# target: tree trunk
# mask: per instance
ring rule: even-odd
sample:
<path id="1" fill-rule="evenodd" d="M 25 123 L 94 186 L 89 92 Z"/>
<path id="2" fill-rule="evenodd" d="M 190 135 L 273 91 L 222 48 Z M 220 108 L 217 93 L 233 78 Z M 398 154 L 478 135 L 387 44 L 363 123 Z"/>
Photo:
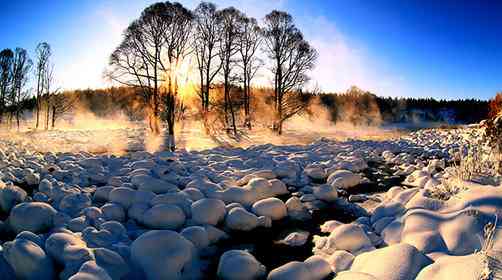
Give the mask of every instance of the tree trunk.
<path id="1" fill-rule="evenodd" d="M 36 104 L 36 128 L 37 130 L 39 126 L 40 108 L 40 82 L 41 74 L 39 71 L 38 75 L 37 86 Z"/>
<path id="2" fill-rule="evenodd" d="M 16 110 L 16 115 L 17 129 L 19 132 L 20 128 L 20 114 L 19 107 L 17 111 Z"/>
<path id="3" fill-rule="evenodd" d="M 56 106 L 53 105 L 52 108 L 52 129 L 56 128 L 55 127 L 56 115 Z"/>
<path id="4" fill-rule="evenodd" d="M 50 116 L 50 105 L 49 98 L 47 98 L 47 106 L 45 124 L 45 130 L 48 130 L 49 126 Z"/>

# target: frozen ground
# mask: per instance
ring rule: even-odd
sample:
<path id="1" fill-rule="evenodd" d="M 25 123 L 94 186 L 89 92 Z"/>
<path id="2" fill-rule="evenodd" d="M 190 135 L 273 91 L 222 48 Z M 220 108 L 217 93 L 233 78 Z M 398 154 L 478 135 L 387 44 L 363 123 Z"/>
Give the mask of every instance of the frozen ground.
<path id="1" fill-rule="evenodd" d="M 243 147 L 229 147 L 233 141 L 223 137 L 180 137 L 181 149 L 175 153 L 139 151 L 157 143 L 147 138 L 141 128 L 82 131 L 37 132 L 4 135 L 0 141 L 0 272 L 3 279 L 224 279 L 376 279 L 380 280 L 409 279 L 497 279 L 499 265 L 497 252 L 502 249 L 502 238 L 496 226 L 502 203 L 502 193 L 498 178 L 478 168 L 487 158 L 477 158 L 467 163 L 457 163 L 471 149 L 479 148 L 480 130 L 476 128 L 420 130 L 400 137 L 364 134 L 359 140 L 352 140 L 346 135 L 338 140 L 319 138 L 322 132 L 306 137 L 297 131 L 288 137 L 297 139 L 294 145 L 259 144 L 276 140 L 258 132 L 243 140 Z M 202 143 L 226 145 L 201 150 Z M 196 128 L 186 127 L 192 133 L 198 133 Z"/>

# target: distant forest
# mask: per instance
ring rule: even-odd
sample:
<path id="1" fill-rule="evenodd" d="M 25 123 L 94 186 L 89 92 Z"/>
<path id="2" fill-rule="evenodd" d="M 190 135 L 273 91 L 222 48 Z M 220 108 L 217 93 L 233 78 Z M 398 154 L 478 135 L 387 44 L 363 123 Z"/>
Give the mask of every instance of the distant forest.
<path id="1" fill-rule="evenodd" d="M 473 99 L 453 100 L 438 100 L 430 98 L 381 97 L 353 86 L 344 93 L 303 93 L 303 102 L 320 106 L 309 106 L 307 113 L 315 116 L 318 110 L 324 110 L 328 112 L 333 122 L 347 122 L 357 125 L 375 125 L 401 123 L 438 122 L 452 124 L 460 124 L 475 123 L 487 118 L 489 113 L 489 101 Z M 100 117 L 105 117 L 110 114 L 119 111 L 123 113 L 131 120 L 143 120 L 145 116 L 143 100 L 135 88 L 123 87 L 113 87 L 105 89 L 91 89 L 68 91 L 64 93 L 78 100 L 79 107 L 90 111 Z M 254 89 L 255 100 L 251 105 L 257 107 L 264 106 L 267 101 L 267 92 L 273 89 Z M 260 121 L 260 117 L 254 116 L 255 121 Z"/>

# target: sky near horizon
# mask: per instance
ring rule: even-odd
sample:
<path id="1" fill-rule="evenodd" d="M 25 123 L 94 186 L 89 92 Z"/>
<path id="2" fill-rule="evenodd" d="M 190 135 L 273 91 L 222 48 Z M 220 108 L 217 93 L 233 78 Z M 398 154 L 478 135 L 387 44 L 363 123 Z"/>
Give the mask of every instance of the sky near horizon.
<path id="1" fill-rule="evenodd" d="M 432 0 L 332 0 L 328 1 L 278 0 L 255 1 L 251 0 L 218 0 L 214 2 L 220 9 L 231 5 L 260 20 L 273 9 L 283 10 L 292 14 L 297 25 L 319 53 L 319 59 L 316 67 L 311 74 L 312 79 L 323 91 L 332 92 L 344 91 L 353 84 L 382 96 L 432 97 L 445 99 L 472 98 L 489 99 L 502 88 L 502 2 L 494 0 L 477 1 L 447 0 L 438 1 Z M 147 5 L 158 1 L 144 0 L 92 0 L 68 1 L 64 0 L 14 1 L 3 0 L 1 4 L 0 19 L 0 48 L 24 47 L 33 56 L 37 42 L 46 41 L 53 47 L 56 82 L 65 89 L 105 87 L 109 85 L 102 77 L 103 71 L 114 48 L 120 43 L 123 31 L 132 20 L 136 18 Z M 189 9 L 195 8 L 199 1 L 191 0 L 181 2 Z"/>

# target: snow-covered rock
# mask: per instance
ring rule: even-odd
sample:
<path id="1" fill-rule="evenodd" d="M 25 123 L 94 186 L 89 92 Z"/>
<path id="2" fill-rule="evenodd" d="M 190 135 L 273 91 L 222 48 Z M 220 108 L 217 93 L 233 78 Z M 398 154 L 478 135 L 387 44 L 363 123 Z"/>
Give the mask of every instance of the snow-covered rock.
<path id="1" fill-rule="evenodd" d="M 191 206 L 192 219 L 195 224 L 205 224 L 216 225 L 223 220 L 226 214 L 225 202 L 217 199 L 208 199 L 204 198 L 192 203 Z"/>
<path id="2" fill-rule="evenodd" d="M 139 221 L 146 226 L 153 229 L 178 229 L 185 223 L 186 217 L 182 209 L 175 205 L 167 204 L 158 204 L 147 210 L 143 215 L 143 218 Z"/>
<path id="3" fill-rule="evenodd" d="M 262 264 L 257 261 L 253 255 L 246 251 L 240 250 L 231 250 L 224 253 L 220 258 L 218 266 L 217 275 L 220 279 L 227 280 L 234 280 L 259 279 L 266 275 L 266 268 Z"/>
<path id="4" fill-rule="evenodd" d="M 352 172 L 348 170 L 337 170 L 329 175 L 327 182 L 330 185 L 335 188 L 344 189 L 348 189 L 357 185 L 361 183 L 362 179 L 361 175 L 357 174 L 355 174 Z"/>
<path id="5" fill-rule="evenodd" d="M 3 244 L 3 256 L 13 269 L 17 278 L 20 279 L 36 280 L 34 279 L 49 280 L 55 277 L 54 265 L 51 259 L 38 244 L 24 238 L 20 238 Z"/>
<path id="6" fill-rule="evenodd" d="M 350 269 L 352 271 L 366 273 L 371 275 L 378 279 L 399 280 L 413 280 L 422 269 L 432 263 L 432 260 L 419 251 L 414 247 L 405 243 L 401 243 L 362 254 L 356 257 Z"/>
<path id="7" fill-rule="evenodd" d="M 278 220 L 282 219 L 287 216 L 287 209 L 285 204 L 280 199 L 276 198 L 266 198 L 268 199 L 263 199 L 256 202 L 252 205 L 252 210 L 256 215 L 269 217 L 273 220 Z"/>
<path id="8" fill-rule="evenodd" d="M 195 263 L 197 259 L 196 249 L 193 244 L 181 235 L 176 232 L 168 230 L 153 230 L 145 233 L 137 238 L 131 245 L 131 261 L 140 268 L 147 279 L 186 279 L 192 277 L 196 277 L 197 273 L 197 264 Z"/>
<path id="9" fill-rule="evenodd" d="M 313 194 L 316 198 L 324 201 L 329 202 L 335 201 L 338 197 L 338 194 L 336 188 L 330 185 L 325 184 L 317 187 L 314 187 Z"/>
<path id="10" fill-rule="evenodd" d="M 266 227 L 270 226 L 271 222 L 270 218 L 266 219 L 268 217 L 259 217 L 241 207 L 237 207 L 231 209 L 228 213 L 225 219 L 225 226 L 232 230 L 249 231 L 259 226 L 266 226 Z"/>
<path id="11" fill-rule="evenodd" d="M 51 205 L 46 203 L 40 202 L 23 202 L 23 203 L 16 205 L 11 211 L 8 221 L 10 226 L 14 232 L 18 233 L 22 231 L 30 231 L 36 233 L 44 232 L 50 229 L 53 225 L 53 219 L 57 212 Z"/>
<path id="12" fill-rule="evenodd" d="M 22 202 L 26 199 L 27 193 L 22 189 L 16 186 L 12 185 L 10 185 L 0 184 L 0 209 L 5 213 L 9 213 L 10 210 L 16 205 Z"/>

